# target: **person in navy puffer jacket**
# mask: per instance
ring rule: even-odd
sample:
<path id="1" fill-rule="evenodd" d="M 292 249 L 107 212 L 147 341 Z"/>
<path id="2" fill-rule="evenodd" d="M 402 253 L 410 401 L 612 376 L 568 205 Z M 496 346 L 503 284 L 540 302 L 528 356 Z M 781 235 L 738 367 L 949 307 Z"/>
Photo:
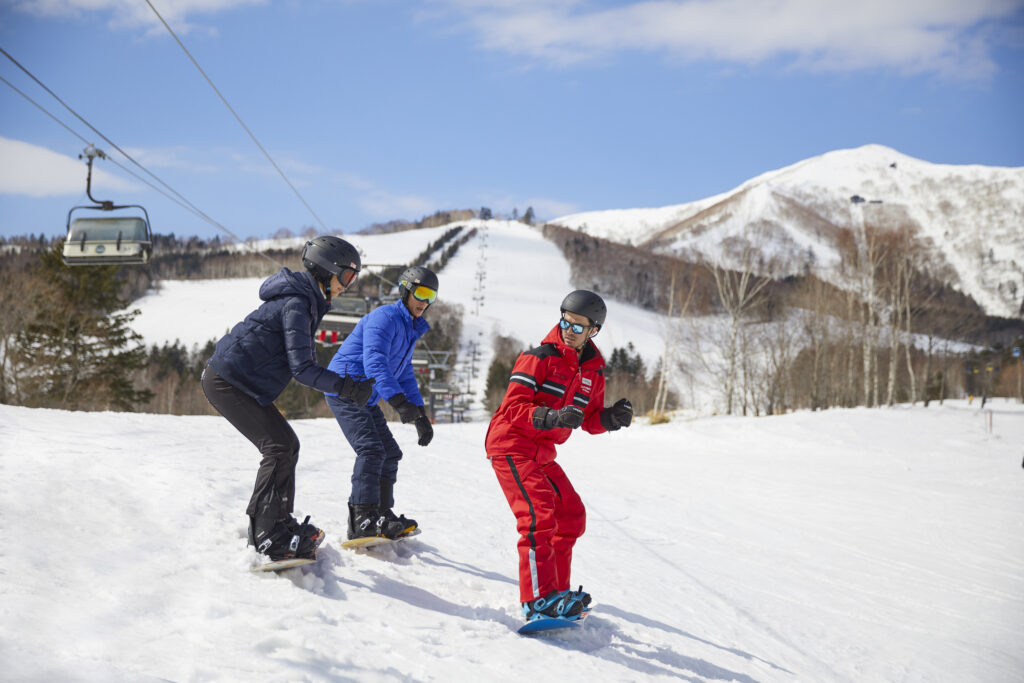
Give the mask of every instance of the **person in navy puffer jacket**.
<path id="1" fill-rule="evenodd" d="M 414 266 L 405 270 L 399 278 L 400 300 L 390 305 L 379 307 L 363 317 L 335 355 L 328 367 L 342 376 L 368 377 L 376 381 L 370 399 L 360 400 L 328 392 L 326 398 L 346 438 L 356 453 L 349 504 L 348 539 L 372 536 L 395 538 L 417 532 L 417 522 L 394 514 L 393 489 L 402 452 L 395 440 L 377 403 L 383 398 L 398 412 L 402 423 L 415 423 L 419 446 L 428 446 L 433 436 L 433 430 L 423 404 L 411 362 L 416 341 L 431 328 L 422 316 L 437 296 L 438 277 L 426 267 Z"/>
<path id="2" fill-rule="evenodd" d="M 306 243 L 301 257 L 307 272 L 293 272 L 285 268 L 266 280 L 258 292 L 264 303 L 221 338 L 201 377 L 204 393 L 214 408 L 261 451 L 262 459 L 248 508 L 250 544 L 273 560 L 315 556 L 316 547 L 323 541 L 323 531 L 309 523 L 309 517 L 301 524 L 292 516 L 299 442 L 294 432 L 273 403 L 293 377 L 304 385 L 365 402 L 372 392 L 373 380 L 351 375 L 343 377 L 317 365 L 313 342 L 316 329 L 330 306 L 332 294 L 345 290 L 356 278 L 361 266 L 360 254 L 351 244 L 339 238 L 324 235 Z"/>

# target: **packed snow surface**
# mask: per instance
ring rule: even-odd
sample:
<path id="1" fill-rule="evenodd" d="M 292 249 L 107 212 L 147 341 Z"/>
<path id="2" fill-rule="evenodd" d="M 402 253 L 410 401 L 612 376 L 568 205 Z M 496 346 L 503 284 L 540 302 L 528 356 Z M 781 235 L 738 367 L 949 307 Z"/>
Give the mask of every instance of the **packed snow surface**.
<path id="1" fill-rule="evenodd" d="M 576 547 L 572 580 L 594 594 L 595 610 L 581 629 L 537 637 L 520 637 L 514 521 L 482 450 L 486 423 L 438 424 L 430 447 L 418 448 L 411 426 L 393 425 L 405 454 L 396 491 L 397 510 L 419 520 L 424 533 L 398 546 L 360 553 L 340 549 L 353 456 L 333 419 L 292 422 L 303 446 L 298 468 L 297 516 L 308 514 L 329 534 L 317 564 L 273 574 L 250 573 L 257 556 L 245 544 L 245 509 L 259 461 L 255 449 L 221 417 L 67 412 L 0 406 L 0 669 L 5 680 L 173 681 L 621 681 L 658 680 L 770 682 L 888 681 L 1016 683 L 1024 667 L 1024 407 L 1008 402 L 947 401 L 944 405 L 799 413 L 767 418 L 717 417 L 634 427 L 600 437 L 576 432 L 558 456 L 588 508 L 588 529 Z"/>

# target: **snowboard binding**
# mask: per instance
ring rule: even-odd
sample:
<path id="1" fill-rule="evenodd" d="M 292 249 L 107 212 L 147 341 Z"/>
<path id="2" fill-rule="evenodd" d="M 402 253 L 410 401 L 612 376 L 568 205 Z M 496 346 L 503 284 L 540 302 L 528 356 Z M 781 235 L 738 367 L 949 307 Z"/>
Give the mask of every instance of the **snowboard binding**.
<path id="1" fill-rule="evenodd" d="M 293 516 L 289 515 L 276 521 L 270 529 L 263 527 L 254 519 L 250 518 L 249 533 L 249 543 L 255 547 L 258 553 L 268 556 L 273 561 L 301 558 L 315 559 L 316 551 L 326 535 L 322 530 L 309 523 L 309 516 L 300 524 Z"/>

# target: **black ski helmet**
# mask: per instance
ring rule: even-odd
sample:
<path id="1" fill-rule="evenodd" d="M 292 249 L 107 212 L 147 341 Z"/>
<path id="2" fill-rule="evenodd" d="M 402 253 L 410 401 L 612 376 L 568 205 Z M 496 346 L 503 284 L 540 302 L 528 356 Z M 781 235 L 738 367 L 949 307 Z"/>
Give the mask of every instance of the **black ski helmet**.
<path id="1" fill-rule="evenodd" d="M 436 273 L 427 268 L 422 266 L 411 266 L 404 271 L 400 276 L 398 282 L 401 300 L 405 301 L 408 293 L 418 285 L 425 286 L 437 292 L 439 283 Z"/>
<path id="2" fill-rule="evenodd" d="M 337 276 L 344 282 L 343 272 L 347 270 L 351 270 L 358 274 L 361 268 L 361 259 L 358 251 L 353 245 L 342 239 L 332 236 L 320 236 L 306 242 L 302 254 L 302 263 L 315 279 L 326 287 L 330 284 L 332 274 Z"/>
<path id="3" fill-rule="evenodd" d="M 604 300 L 597 294 L 588 290 L 575 290 L 565 297 L 561 305 L 561 313 L 568 312 L 585 316 L 595 325 L 599 328 L 603 325 L 606 317 L 607 310 Z"/>

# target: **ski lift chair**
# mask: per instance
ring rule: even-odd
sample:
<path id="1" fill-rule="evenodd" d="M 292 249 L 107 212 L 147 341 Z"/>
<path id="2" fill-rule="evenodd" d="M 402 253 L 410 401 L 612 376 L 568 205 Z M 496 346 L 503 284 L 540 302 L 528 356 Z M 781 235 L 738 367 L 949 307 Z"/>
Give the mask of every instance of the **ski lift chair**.
<path id="1" fill-rule="evenodd" d="M 148 213 L 142 205 L 115 205 L 110 200 L 96 200 L 91 194 L 91 174 L 94 157 L 107 158 L 101 150 L 89 145 L 80 157 L 87 157 L 88 168 L 86 194 L 95 204 L 90 206 L 75 206 L 68 213 L 66 225 L 67 234 L 62 253 L 63 262 L 68 266 L 125 265 L 147 264 L 154 248 Z M 114 215 L 98 217 L 76 217 L 72 222 L 72 215 L 79 209 L 110 212 L 126 209 L 138 209 L 143 215 Z"/>
<path id="2" fill-rule="evenodd" d="M 68 266 L 122 265 L 138 265 L 147 263 L 152 253 L 152 238 L 147 214 L 142 206 L 133 205 L 143 211 L 144 216 L 76 217 L 72 222 L 72 213 L 77 209 L 98 207 L 74 207 L 68 215 L 67 235 L 62 254 L 64 263 Z"/>

